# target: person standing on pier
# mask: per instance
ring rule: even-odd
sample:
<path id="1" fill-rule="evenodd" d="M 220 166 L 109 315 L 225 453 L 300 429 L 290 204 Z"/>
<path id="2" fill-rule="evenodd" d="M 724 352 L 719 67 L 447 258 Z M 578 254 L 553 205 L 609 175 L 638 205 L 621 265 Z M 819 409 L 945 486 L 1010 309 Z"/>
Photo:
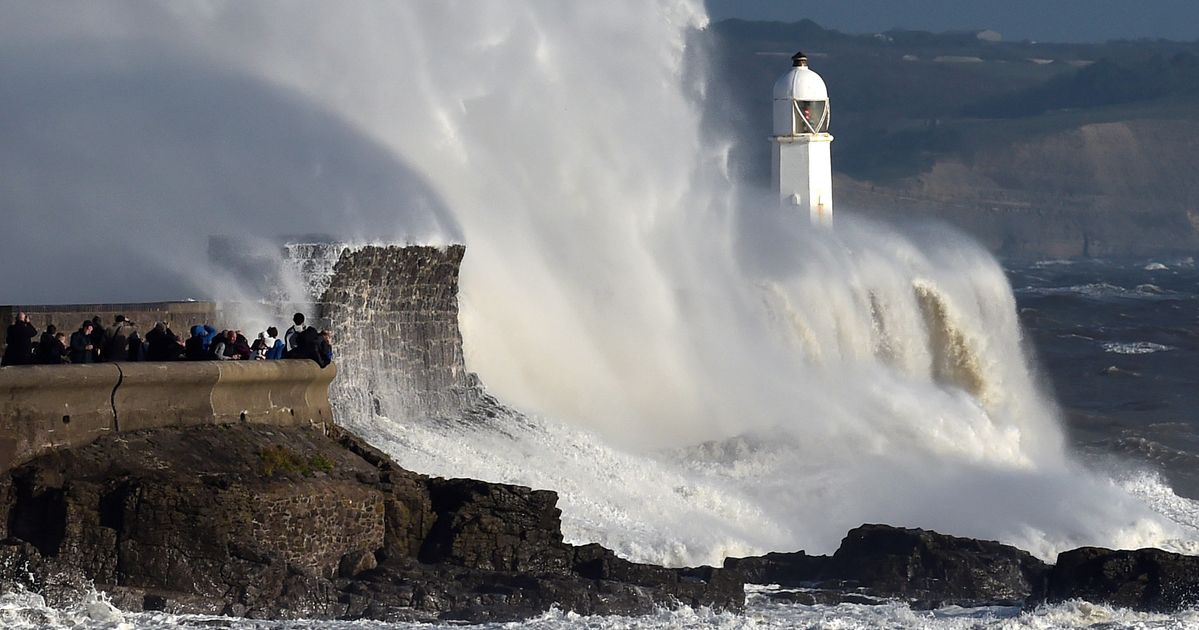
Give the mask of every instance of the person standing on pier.
<path id="1" fill-rule="evenodd" d="M 15 322 L 8 327 L 5 340 L 6 346 L 3 356 L 0 360 L 0 366 L 19 365 L 27 365 L 32 363 L 33 338 L 37 336 L 37 329 L 29 322 L 27 313 L 19 312 L 17 316 Z"/>
<path id="2" fill-rule="evenodd" d="M 95 348 L 93 344 L 93 338 L 94 326 L 91 321 L 85 320 L 79 330 L 72 334 L 70 341 L 70 357 L 71 363 L 91 363 L 95 362 Z"/>

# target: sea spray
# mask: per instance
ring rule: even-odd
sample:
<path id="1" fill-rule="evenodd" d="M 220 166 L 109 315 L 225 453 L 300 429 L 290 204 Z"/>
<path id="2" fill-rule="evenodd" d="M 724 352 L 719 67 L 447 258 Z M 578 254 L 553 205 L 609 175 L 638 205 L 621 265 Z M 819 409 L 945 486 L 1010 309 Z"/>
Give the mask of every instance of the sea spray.
<path id="1" fill-rule="evenodd" d="M 689 36 L 707 21 L 697 1 L 362 3 L 349 8 L 316 3 L 181 2 L 156 8 L 129 2 L 65 17 L 26 11 L 5 29 L 102 42 L 108 50 L 140 50 L 147 38 L 182 61 L 170 68 L 203 68 L 217 91 L 235 84 L 284 92 L 287 97 L 255 100 L 267 113 L 305 111 L 295 127 L 333 117 L 347 137 L 368 139 L 389 171 L 411 183 L 393 196 L 362 196 L 332 180 L 319 142 L 293 182 L 331 206 L 321 210 L 283 184 L 271 188 L 301 210 L 254 224 L 256 230 L 303 231 L 332 228 L 346 241 L 463 240 L 468 248 L 461 275 L 461 316 L 467 365 L 507 407 L 488 420 L 466 423 L 406 414 L 381 383 L 369 410 L 342 408 L 342 420 L 419 472 L 522 483 L 560 491 L 566 535 L 574 542 L 599 541 L 634 559 L 685 565 L 771 549 L 829 552 L 848 528 L 871 520 L 1021 544 L 1046 558 L 1064 545 L 1153 545 L 1192 533 L 1155 513 L 1114 483 L 1070 462 L 1052 404 L 1030 379 L 1011 293 L 1000 269 L 979 247 L 945 232 L 903 236 L 840 211 L 835 230 L 815 230 L 728 179 L 722 158 L 728 143 L 701 124 L 697 85 L 688 84 Z M 379 367 L 380 355 L 364 347 L 338 355 L 345 376 Z"/>

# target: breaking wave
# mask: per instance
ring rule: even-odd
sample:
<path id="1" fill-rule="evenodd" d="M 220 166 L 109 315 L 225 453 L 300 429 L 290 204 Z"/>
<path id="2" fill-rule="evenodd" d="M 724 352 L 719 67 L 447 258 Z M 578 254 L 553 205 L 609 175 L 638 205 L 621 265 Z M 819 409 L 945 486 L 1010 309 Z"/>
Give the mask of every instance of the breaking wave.
<path id="1" fill-rule="evenodd" d="M 370 140 L 372 146 L 420 175 L 420 196 L 383 196 L 423 236 L 442 243 L 460 236 L 469 248 L 461 275 L 461 317 L 467 364 L 510 409 L 483 423 L 403 416 L 398 393 L 380 389 L 375 411 L 340 418 L 414 471 L 547 487 L 560 492 L 565 533 L 571 542 L 602 542 L 630 559 L 670 564 L 718 563 L 724 556 L 779 550 L 831 551 L 847 529 L 868 521 L 922 527 L 1016 544 L 1046 559 L 1071 546 L 1184 546 L 1195 537 L 1191 506 L 1164 491 L 1132 488 L 1076 463 L 1067 452 L 1054 403 L 1038 386 L 1025 352 L 1011 288 L 998 264 L 976 244 L 945 231 L 900 233 L 842 212 L 833 230 L 816 230 L 729 175 L 727 140 L 702 124 L 703 54 L 693 35 L 707 23 L 699 0 L 524 1 L 330 4 L 199 0 L 159 6 L 113 2 L 99 13 L 25 9 L 5 28 L 49 41 L 79 38 L 104 42 L 108 51 L 154 43 L 195 65 L 278 89 Z M 901 627 L 940 624 L 949 627 L 1101 618 L 1165 628 L 1183 619 L 1128 615 L 1099 607 L 1063 605 L 1004 622 L 1000 611 L 926 617 L 902 607 L 796 608 L 759 601 L 748 614 L 768 625 L 836 616 L 847 627 L 868 627 L 887 617 Z M 405 241 L 405 221 L 354 221 L 357 196 L 324 194 L 353 235 L 365 241 Z M 651 621 L 665 625 L 741 625 L 746 618 L 683 610 Z M 378 352 L 340 355 L 345 380 L 379 367 Z M 302 178 L 327 194 L 319 142 Z M 1126 296 L 1130 291 L 1110 284 L 1062 288 L 1067 293 Z M 570 625 L 579 619 L 552 614 L 534 624 Z M 140 627 L 164 622 L 152 617 L 132 617 Z M 620 627 L 626 620 L 610 617 L 598 625 Z M 303 212 L 286 225 L 303 230 Z"/>

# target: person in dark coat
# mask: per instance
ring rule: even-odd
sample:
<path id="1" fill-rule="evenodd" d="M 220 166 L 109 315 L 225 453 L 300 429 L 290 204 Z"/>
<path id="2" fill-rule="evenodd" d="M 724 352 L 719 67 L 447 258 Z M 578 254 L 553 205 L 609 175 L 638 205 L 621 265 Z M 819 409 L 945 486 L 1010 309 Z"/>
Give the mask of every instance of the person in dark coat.
<path id="1" fill-rule="evenodd" d="M 57 331 L 52 324 L 48 329 L 47 333 L 43 333 L 35 353 L 37 364 L 52 365 L 63 364 L 68 362 L 65 334 Z"/>
<path id="2" fill-rule="evenodd" d="M 57 329 L 52 323 L 41 336 L 34 352 L 35 362 L 38 364 L 59 364 L 63 362 L 63 358 L 66 348 L 56 339 Z"/>
<path id="3" fill-rule="evenodd" d="M 238 331 L 234 331 L 234 350 L 237 356 L 236 358 L 243 360 L 248 360 L 252 358 L 253 354 L 249 341 L 239 329 Z"/>
<path id="4" fill-rule="evenodd" d="M 309 326 L 295 334 L 295 347 L 287 358 L 293 358 L 310 359 L 318 363 L 322 368 L 328 363 L 324 361 L 321 350 L 322 340 L 320 332 L 313 327 Z"/>
<path id="5" fill-rule="evenodd" d="M 70 341 L 70 359 L 72 363 L 92 363 L 96 361 L 95 348 L 93 344 L 93 336 L 94 326 L 92 322 L 85 320 L 79 330 L 72 334 Z"/>
<path id="6" fill-rule="evenodd" d="M 250 348 L 253 360 L 265 360 L 271 347 L 271 343 L 268 340 L 266 333 L 262 331 L 257 337 L 251 345 Z"/>
<path id="7" fill-rule="evenodd" d="M 37 335 L 37 330 L 28 320 L 28 315 L 22 312 L 17 314 L 16 320 L 7 329 L 5 341 L 5 350 L 3 355 L 0 359 L 0 366 L 17 365 L 27 365 L 32 363 L 33 340 Z"/>
<path id="8" fill-rule="evenodd" d="M 147 344 L 146 353 L 146 361 L 169 361 L 178 359 L 185 351 L 184 345 L 166 323 L 160 321 L 155 324 L 154 328 L 147 332 L 145 339 Z"/>
<path id="9" fill-rule="evenodd" d="M 57 353 L 55 364 L 65 364 L 70 363 L 69 356 L 69 351 L 67 345 L 67 338 L 64 332 L 57 332 L 55 336 L 55 346 Z"/>
<path id="10" fill-rule="evenodd" d="M 138 331 L 134 328 L 133 333 L 129 335 L 127 347 L 127 361 L 145 361 L 145 345 Z"/>
<path id="11" fill-rule="evenodd" d="M 104 327 L 99 316 L 97 315 L 92 318 L 92 327 L 91 340 L 93 348 L 94 360 L 97 361 L 103 360 L 103 349 L 107 340 L 106 339 Z"/>

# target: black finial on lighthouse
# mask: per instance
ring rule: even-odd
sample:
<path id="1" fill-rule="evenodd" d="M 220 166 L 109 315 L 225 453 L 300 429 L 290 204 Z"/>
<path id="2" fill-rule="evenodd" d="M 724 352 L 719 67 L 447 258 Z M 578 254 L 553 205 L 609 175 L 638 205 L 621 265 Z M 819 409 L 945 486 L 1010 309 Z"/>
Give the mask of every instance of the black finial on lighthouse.
<path id="1" fill-rule="evenodd" d="M 806 55 L 801 51 L 792 56 L 793 67 L 806 67 L 808 64 L 808 59 Z"/>

